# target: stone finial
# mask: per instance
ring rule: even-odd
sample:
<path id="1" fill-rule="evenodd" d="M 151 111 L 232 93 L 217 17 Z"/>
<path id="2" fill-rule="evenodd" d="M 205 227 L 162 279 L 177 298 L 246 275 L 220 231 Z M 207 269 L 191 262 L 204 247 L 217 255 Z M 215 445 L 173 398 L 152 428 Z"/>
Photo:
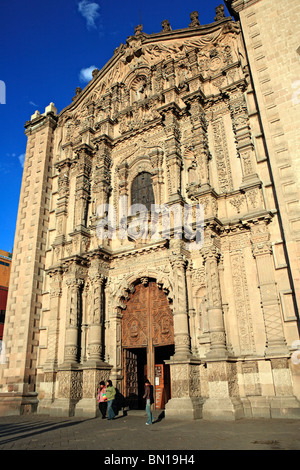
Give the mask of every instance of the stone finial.
<path id="1" fill-rule="evenodd" d="M 99 71 L 100 70 L 96 68 L 92 71 L 92 75 L 93 79 L 98 75 Z"/>
<path id="2" fill-rule="evenodd" d="M 31 115 L 31 120 L 33 120 L 40 116 L 40 113 L 37 109 L 33 115 Z"/>
<path id="3" fill-rule="evenodd" d="M 74 101 L 79 97 L 82 91 L 81 87 L 77 87 L 75 90 L 75 96 L 71 99 Z"/>
<path id="4" fill-rule="evenodd" d="M 143 29 L 143 25 L 137 25 L 135 28 L 135 35 L 137 35 L 141 34 Z"/>
<path id="5" fill-rule="evenodd" d="M 216 12 L 215 21 L 219 21 L 225 18 L 226 17 L 225 14 L 224 5 L 220 4 L 222 5 L 217 6 L 215 9 Z"/>
<path id="6" fill-rule="evenodd" d="M 161 24 L 163 29 L 161 30 L 164 32 L 168 32 L 172 30 L 170 24 L 168 20 L 163 20 Z"/>
<path id="7" fill-rule="evenodd" d="M 189 27 L 195 27 L 200 26 L 199 18 L 199 14 L 198 11 L 195 11 L 190 14 L 191 24 L 190 22 Z"/>
<path id="8" fill-rule="evenodd" d="M 50 114 L 48 113 L 53 113 L 56 117 L 57 115 L 57 109 L 52 101 L 45 109 L 45 115 Z"/>

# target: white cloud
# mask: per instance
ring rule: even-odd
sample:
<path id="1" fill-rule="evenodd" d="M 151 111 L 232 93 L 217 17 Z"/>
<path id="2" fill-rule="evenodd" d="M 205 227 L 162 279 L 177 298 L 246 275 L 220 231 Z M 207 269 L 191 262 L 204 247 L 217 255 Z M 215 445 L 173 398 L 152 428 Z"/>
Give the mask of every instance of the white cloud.
<path id="1" fill-rule="evenodd" d="M 99 13 L 100 6 L 96 3 L 89 0 L 83 0 L 78 3 L 78 10 L 81 14 L 86 20 L 88 29 L 95 29 L 96 27 L 95 20 L 100 16 Z"/>
<path id="2" fill-rule="evenodd" d="M 18 156 L 18 159 L 23 169 L 24 167 L 25 157 L 25 153 L 21 154 Z"/>
<path id="3" fill-rule="evenodd" d="M 35 107 L 38 107 L 39 105 L 32 101 L 29 101 L 29 104 Z"/>
<path id="4" fill-rule="evenodd" d="M 97 67 L 94 65 L 91 66 L 86 68 L 81 69 L 80 73 L 79 74 L 79 78 L 81 82 L 88 82 L 93 78 L 92 75 L 93 70 Z"/>

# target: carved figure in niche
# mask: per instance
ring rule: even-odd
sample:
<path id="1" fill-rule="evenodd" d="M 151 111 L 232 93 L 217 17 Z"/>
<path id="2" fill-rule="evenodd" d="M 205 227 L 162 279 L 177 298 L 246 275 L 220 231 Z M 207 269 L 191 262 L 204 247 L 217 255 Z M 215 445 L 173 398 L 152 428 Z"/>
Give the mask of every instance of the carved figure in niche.
<path id="1" fill-rule="evenodd" d="M 145 82 L 143 82 L 136 91 L 137 98 L 138 100 L 145 99 L 147 97 L 146 92 L 146 86 Z"/>
<path id="2" fill-rule="evenodd" d="M 200 319 L 200 329 L 202 333 L 206 333 L 209 332 L 208 310 L 208 305 L 206 297 L 202 297 L 200 305 L 199 313 Z"/>
<path id="3" fill-rule="evenodd" d="M 200 26 L 199 18 L 198 20 L 199 15 L 198 11 L 195 11 L 190 14 L 191 24 L 190 22 L 189 27 L 195 27 Z"/>
<path id="4" fill-rule="evenodd" d="M 228 45 L 227 45 L 224 50 L 223 54 L 224 60 L 224 62 L 228 65 L 233 63 L 233 59 L 231 49 L 232 48 Z"/>
<path id="5" fill-rule="evenodd" d="M 161 30 L 164 32 L 168 32 L 172 30 L 170 24 L 168 20 L 164 20 L 161 24 L 163 29 Z"/>
<path id="6" fill-rule="evenodd" d="M 190 185 L 194 185 L 198 183 L 199 183 L 197 176 L 197 169 L 196 171 L 197 166 L 197 162 L 193 161 L 191 165 L 188 169 L 188 184 Z"/>
<path id="7" fill-rule="evenodd" d="M 184 154 L 184 160 L 186 161 L 188 176 L 188 185 L 193 185 L 198 184 L 200 183 L 197 170 L 198 165 L 196 159 L 196 158 L 192 149 L 187 149 Z"/>
<path id="8" fill-rule="evenodd" d="M 138 76 L 140 77 L 136 77 L 132 84 L 131 88 L 132 92 L 132 101 L 138 101 L 143 100 L 147 98 L 147 82 L 146 77 L 142 76 Z"/>
<path id="9" fill-rule="evenodd" d="M 181 65 L 178 69 L 178 76 L 179 84 L 179 88 L 181 88 L 184 86 L 186 79 L 187 81 L 188 75 L 188 71 L 186 66 L 185 65 Z"/>

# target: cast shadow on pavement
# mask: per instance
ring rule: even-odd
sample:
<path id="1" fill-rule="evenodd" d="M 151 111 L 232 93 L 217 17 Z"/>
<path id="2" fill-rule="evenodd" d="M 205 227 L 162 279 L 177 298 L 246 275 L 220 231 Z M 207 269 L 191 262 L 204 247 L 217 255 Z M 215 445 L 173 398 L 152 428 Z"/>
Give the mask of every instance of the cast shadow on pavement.
<path id="1" fill-rule="evenodd" d="M 6 424 L 0 425 L 0 446 L 6 444 L 10 443 L 24 439 L 32 438 L 41 434 L 77 425 L 82 423 L 82 419 L 77 421 L 63 421 L 59 423 L 55 422 L 55 423 L 44 421 L 46 422 L 30 422 Z"/>

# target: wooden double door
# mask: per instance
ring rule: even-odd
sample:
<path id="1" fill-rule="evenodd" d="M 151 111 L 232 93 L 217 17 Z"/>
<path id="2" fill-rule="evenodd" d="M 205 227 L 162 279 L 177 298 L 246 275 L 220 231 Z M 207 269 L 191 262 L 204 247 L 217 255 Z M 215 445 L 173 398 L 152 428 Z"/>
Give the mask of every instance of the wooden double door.
<path id="1" fill-rule="evenodd" d="M 138 283 L 127 301 L 126 308 L 123 313 L 122 326 L 123 372 L 124 372 L 123 393 L 132 407 L 143 407 L 144 382 L 145 376 L 149 379 L 154 387 L 155 396 L 161 397 L 156 403 L 156 408 L 162 408 L 171 396 L 169 367 L 163 362 L 174 354 L 174 336 L 173 315 L 166 295 L 153 280 L 146 284 Z"/>

